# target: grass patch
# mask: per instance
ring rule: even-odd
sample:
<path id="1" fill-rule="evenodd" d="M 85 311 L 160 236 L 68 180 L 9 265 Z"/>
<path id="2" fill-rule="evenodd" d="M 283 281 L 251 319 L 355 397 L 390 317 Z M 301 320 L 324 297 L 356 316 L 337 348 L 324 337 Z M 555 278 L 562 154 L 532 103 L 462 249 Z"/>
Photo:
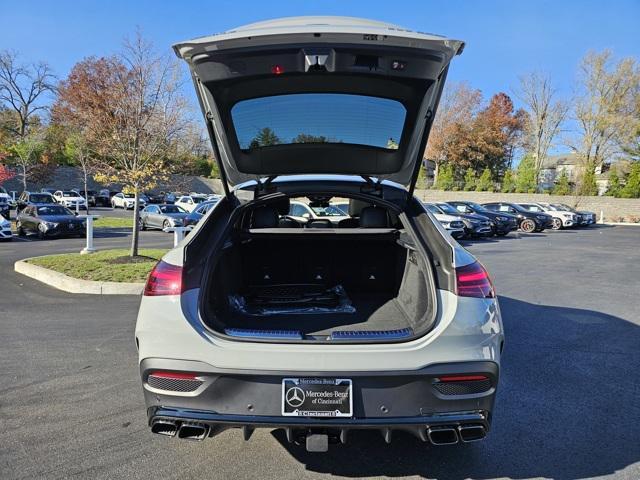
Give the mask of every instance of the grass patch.
<path id="1" fill-rule="evenodd" d="M 33 259 L 27 262 L 62 273 L 75 278 L 97 281 L 130 282 L 144 282 L 148 274 L 157 261 L 166 253 L 167 249 L 139 249 L 139 256 L 132 258 L 128 256 L 128 250 L 124 249 L 98 251 L 92 254 L 82 255 L 78 253 L 54 255 Z"/>
<path id="2" fill-rule="evenodd" d="M 112 217 L 102 216 L 94 220 L 94 227 L 99 228 L 133 228 L 133 218 L 131 217 L 126 218 L 118 217 Z"/>

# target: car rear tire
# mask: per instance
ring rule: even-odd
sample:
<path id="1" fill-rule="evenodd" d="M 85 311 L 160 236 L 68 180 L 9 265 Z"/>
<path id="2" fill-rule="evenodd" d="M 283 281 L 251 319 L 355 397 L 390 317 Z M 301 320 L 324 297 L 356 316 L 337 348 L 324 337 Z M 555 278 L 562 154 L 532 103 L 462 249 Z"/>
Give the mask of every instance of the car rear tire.
<path id="1" fill-rule="evenodd" d="M 536 226 L 534 221 L 530 219 L 526 219 L 521 222 L 520 226 L 521 230 L 525 233 L 531 233 L 535 231 L 536 230 Z"/>
<path id="2" fill-rule="evenodd" d="M 562 221 L 560 218 L 553 218 L 553 222 L 552 227 L 553 230 L 559 230 L 563 228 Z"/>

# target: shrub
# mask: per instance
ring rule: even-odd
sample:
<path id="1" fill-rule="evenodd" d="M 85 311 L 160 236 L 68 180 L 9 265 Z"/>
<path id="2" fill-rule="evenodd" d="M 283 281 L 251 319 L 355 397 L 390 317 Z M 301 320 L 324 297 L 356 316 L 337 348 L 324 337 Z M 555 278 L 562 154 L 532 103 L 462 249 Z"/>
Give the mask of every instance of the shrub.
<path id="1" fill-rule="evenodd" d="M 454 186 L 454 173 L 453 166 L 444 164 L 440 166 L 434 187 L 435 188 L 443 190 L 452 190 Z"/>
<path id="2" fill-rule="evenodd" d="M 504 193 L 511 193 L 515 190 L 515 186 L 513 173 L 514 172 L 510 169 L 505 172 L 502 183 L 501 192 Z"/>
<path id="3" fill-rule="evenodd" d="M 489 168 L 485 168 L 482 174 L 478 180 L 476 187 L 476 191 L 490 191 L 490 192 L 494 191 L 494 187 L 492 179 L 491 172 Z"/>
<path id="4" fill-rule="evenodd" d="M 537 178 L 534 159 L 532 155 L 525 155 L 518 166 L 515 183 L 515 191 L 518 193 L 535 193 L 537 189 Z"/>
<path id="5" fill-rule="evenodd" d="M 464 191 L 471 191 L 476 190 L 477 181 L 476 177 L 476 173 L 472 168 L 468 168 L 466 171 L 464 178 Z"/>
<path id="6" fill-rule="evenodd" d="M 569 195 L 571 192 L 571 187 L 569 183 L 569 179 L 567 174 L 565 170 L 563 170 L 560 175 L 553 189 L 553 194 L 558 195 Z"/>

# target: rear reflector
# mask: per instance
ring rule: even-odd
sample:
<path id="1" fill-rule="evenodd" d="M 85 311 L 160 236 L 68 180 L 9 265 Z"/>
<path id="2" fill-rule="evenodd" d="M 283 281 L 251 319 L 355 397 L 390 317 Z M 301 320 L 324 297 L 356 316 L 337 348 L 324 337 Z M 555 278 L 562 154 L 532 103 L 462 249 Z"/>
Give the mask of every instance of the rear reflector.
<path id="1" fill-rule="evenodd" d="M 159 261 L 149 275 L 143 294 L 145 296 L 180 295 L 182 290 L 182 267 L 169 264 L 163 261 Z"/>
<path id="2" fill-rule="evenodd" d="M 494 298 L 495 294 L 493 286 L 486 271 L 478 261 L 471 264 L 456 268 L 457 292 L 458 296 L 481 298 Z"/>
<path id="3" fill-rule="evenodd" d="M 480 381 L 485 380 L 489 378 L 484 375 L 452 375 L 448 376 L 444 376 L 438 377 L 438 382 L 452 382 L 473 381 Z"/>

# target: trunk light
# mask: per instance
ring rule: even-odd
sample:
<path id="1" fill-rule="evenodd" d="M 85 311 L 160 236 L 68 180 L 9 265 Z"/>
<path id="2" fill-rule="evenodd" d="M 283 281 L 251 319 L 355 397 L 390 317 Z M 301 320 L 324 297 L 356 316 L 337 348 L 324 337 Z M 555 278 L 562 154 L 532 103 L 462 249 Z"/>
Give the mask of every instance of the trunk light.
<path id="1" fill-rule="evenodd" d="M 495 293 L 494 288 L 486 271 L 478 261 L 466 266 L 456 268 L 457 292 L 458 296 L 481 298 L 495 298 Z"/>
<path id="2" fill-rule="evenodd" d="M 283 73 L 284 73 L 284 68 L 280 65 L 273 65 L 271 68 L 271 73 L 276 74 L 274 75 L 279 75 Z"/>
<path id="3" fill-rule="evenodd" d="M 163 261 L 159 261 L 150 273 L 146 283 L 143 295 L 148 296 L 179 295 L 182 291 L 182 267 L 169 264 Z"/>

